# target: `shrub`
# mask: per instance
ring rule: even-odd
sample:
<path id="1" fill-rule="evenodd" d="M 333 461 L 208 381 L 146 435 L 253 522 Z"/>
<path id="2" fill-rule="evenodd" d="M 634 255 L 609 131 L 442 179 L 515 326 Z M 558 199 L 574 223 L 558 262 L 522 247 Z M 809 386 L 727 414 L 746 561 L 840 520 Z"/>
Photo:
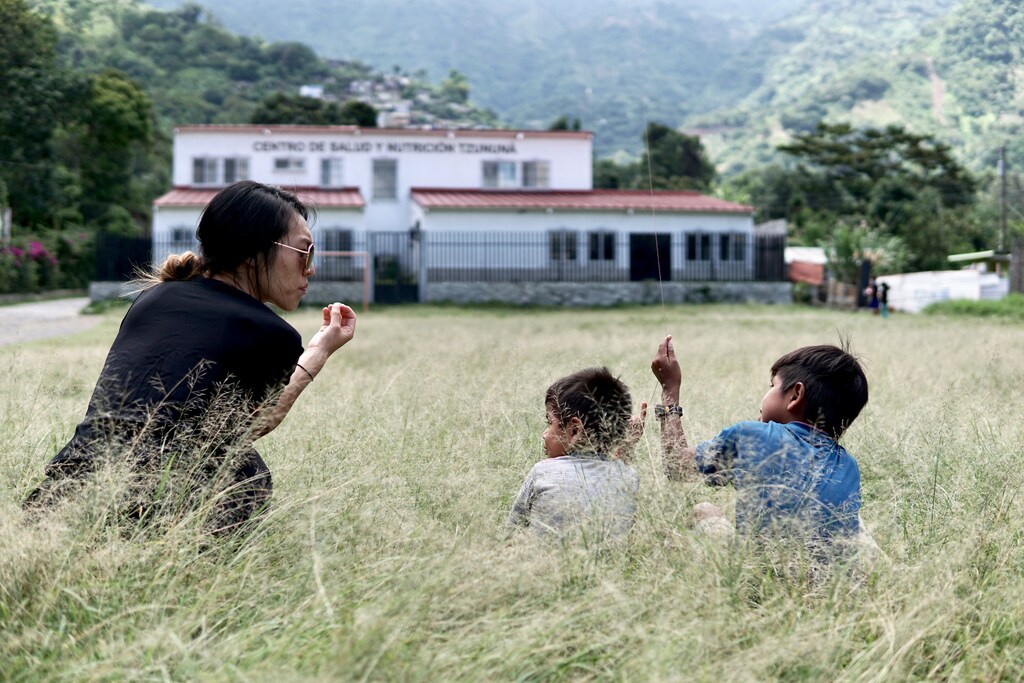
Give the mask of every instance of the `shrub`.
<path id="1" fill-rule="evenodd" d="M 17 238 L 10 246 L 0 249 L 0 293 L 31 293 L 59 289 L 80 289 L 87 286 L 92 274 L 94 242 L 93 236 L 88 232 L 68 233 L 49 232 L 38 235 Z"/>

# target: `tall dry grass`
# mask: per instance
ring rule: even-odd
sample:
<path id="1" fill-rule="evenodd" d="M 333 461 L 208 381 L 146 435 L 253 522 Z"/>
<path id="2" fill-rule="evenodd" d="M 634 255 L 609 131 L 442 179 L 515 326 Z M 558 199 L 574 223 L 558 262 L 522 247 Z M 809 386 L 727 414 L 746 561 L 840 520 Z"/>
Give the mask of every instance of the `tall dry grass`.
<path id="1" fill-rule="evenodd" d="M 98 485 L 38 524 L 26 524 L 18 503 L 81 417 L 119 318 L 115 312 L 97 329 L 70 339 L 0 349 L 0 681 L 153 680 L 776 680 L 1024 679 L 1021 466 L 1024 347 L 1020 325 L 926 317 L 877 318 L 802 309 L 747 307 L 654 307 L 590 311 L 399 309 L 362 315 L 356 340 L 337 355 L 277 431 L 256 444 L 274 472 L 274 506 L 248 537 L 211 543 L 188 516 L 153 531 L 133 530 L 104 516 L 113 483 Z M 684 372 L 685 424 L 692 439 L 707 438 L 735 420 L 755 417 L 773 359 L 799 345 L 828 342 L 848 333 L 869 374 L 871 401 L 844 440 L 863 470 L 864 518 L 890 559 L 859 585 L 840 572 L 817 583 L 766 567 L 767 558 L 705 545 L 689 532 L 691 506 L 704 499 L 730 505 L 731 491 L 670 483 L 662 477 L 654 419 L 635 457 L 642 487 L 637 523 L 627 549 L 548 548 L 521 537 L 506 541 L 502 524 L 522 478 L 541 453 L 544 389 L 553 379 L 579 367 L 607 364 L 633 389 L 634 403 L 658 397 L 647 366 L 664 332 L 673 332 Z M 289 318 L 307 337 L 317 323 L 315 313 L 299 313 Z"/>

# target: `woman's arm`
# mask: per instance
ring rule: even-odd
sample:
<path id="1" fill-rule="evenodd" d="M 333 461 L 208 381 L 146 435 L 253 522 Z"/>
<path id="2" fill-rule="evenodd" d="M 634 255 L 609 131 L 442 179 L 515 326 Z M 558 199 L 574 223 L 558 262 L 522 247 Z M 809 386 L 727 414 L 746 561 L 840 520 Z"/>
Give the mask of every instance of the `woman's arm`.
<path id="1" fill-rule="evenodd" d="M 265 415 L 257 430 L 256 439 L 274 430 L 283 420 L 299 396 L 326 364 L 331 355 L 354 337 L 356 324 L 356 314 L 348 305 L 335 303 L 323 309 L 323 323 L 320 329 L 311 339 L 306 349 L 301 355 L 289 380 L 273 408 Z"/>

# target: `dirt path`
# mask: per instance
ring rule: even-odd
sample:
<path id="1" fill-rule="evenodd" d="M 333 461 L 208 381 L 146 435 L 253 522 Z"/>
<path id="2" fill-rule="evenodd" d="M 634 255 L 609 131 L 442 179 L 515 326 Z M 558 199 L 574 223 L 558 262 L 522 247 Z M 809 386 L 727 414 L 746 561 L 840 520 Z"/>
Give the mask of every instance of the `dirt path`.
<path id="1" fill-rule="evenodd" d="M 98 324 L 102 316 L 86 316 L 79 313 L 89 302 L 87 297 L 74 298 L 19 304 L 8 306 L 0 306 L 0 345 L 7 345 L 30 341 L 71 335 L 88 329 Z"/>
<path id="2" fill-rule="evenodd" d="M 928 75 L 931 84 L 932 96 L 932 106 L 933 112 L 936 118 L 941 125 L 947 125 L 947 120 L 944 115 L 945 85 L 944 81 L 940 78 L 935 70 L 933 58 L 929 56 L 926 59 Z"/>

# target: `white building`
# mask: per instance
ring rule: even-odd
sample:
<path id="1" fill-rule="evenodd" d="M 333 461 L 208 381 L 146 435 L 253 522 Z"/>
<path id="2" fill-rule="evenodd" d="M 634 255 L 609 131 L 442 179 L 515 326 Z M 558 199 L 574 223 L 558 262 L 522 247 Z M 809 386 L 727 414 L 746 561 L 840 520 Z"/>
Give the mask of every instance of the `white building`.
<path id="1" fill-rule="evenodd" d="M 154 260 L 160 262 L 168 253 L 194 247 L 194 232 L 203 206 L 223 187 L 240 179 L 252 179 L 292 189 L 318 213 L 313 229 L 319 251 L 371 251 L 377 281 L 385 278 L 384 267 L 405 272 L 404 279 L 422 283 L 459 272 L 515 271 L 509 278 L 622 281 L 661 280 L 757 280 L 752 208 L 690 192 L 613 191 L 592 189 L 592 135 L 586 132 L 546 131 L 370 129 L 347 126 L 198 125 L 177 127 L 174 139 L 173 190 L 155 201 L 153 222 Z M 353 279 L 361 263 L 335 258 L 335 279 Z M 319 261 L 320 276 L 332 277 L 331 260 Z"/>

